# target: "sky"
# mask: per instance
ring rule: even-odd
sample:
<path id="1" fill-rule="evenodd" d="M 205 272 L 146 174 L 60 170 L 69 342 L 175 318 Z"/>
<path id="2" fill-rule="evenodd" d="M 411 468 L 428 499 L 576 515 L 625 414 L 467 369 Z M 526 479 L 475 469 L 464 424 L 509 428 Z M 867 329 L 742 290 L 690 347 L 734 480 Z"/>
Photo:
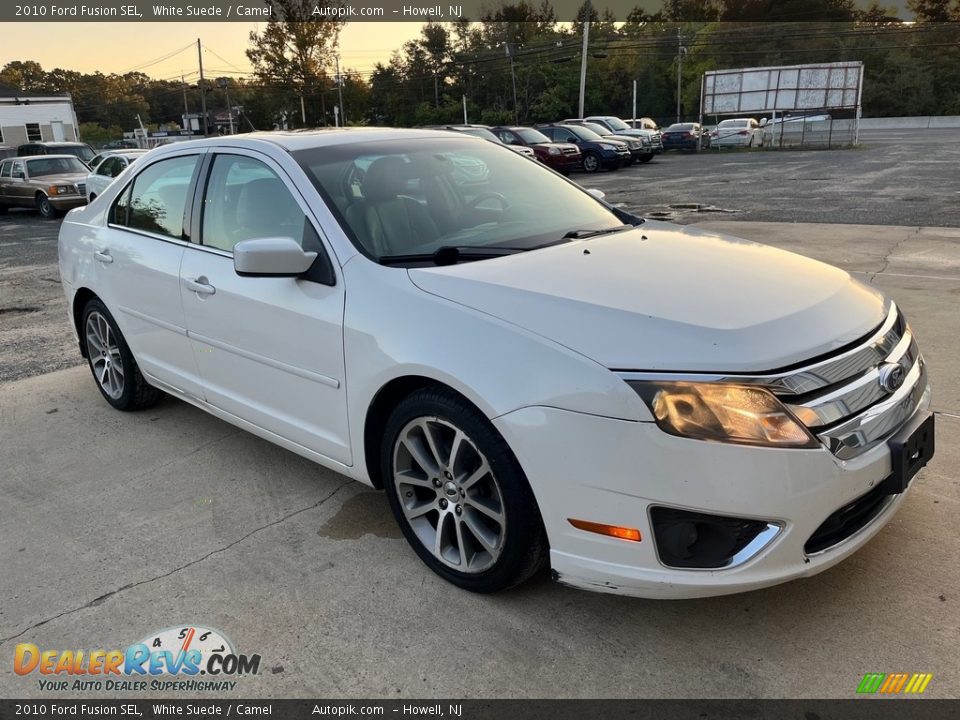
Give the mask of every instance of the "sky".
<path id="1" fill-rule="evenodd" d="M 25 26 L 12 23 L 0 23 L 0 67 L 14 60 L 36 60 L 46 71 L 57 67 L 87 73 L 99 71 L 106 74 L 137 70 L 157 79 L 173 79 L 192 72 L 195 80 L 198 67 L 196 40 L 201 39 L 205 75 L 212 77 L 250 72 L 250 65 L 244 53 L 248 45 L 248 33 L 259 26 L 254 23 L 229 22 L 167 23 L 44 23 L 30 24 L 30 32 L 24 32 Z M 421 24 L 413 22 L 359 22 L 347 24 L 340 37 L 341 70 L 349 69 L 369 73 L 376 62 L 389 60 L 390 54 L 408 40 L 419 35 Z M 152 62 L 182 49 L 173 56 L 159 62 Z"/>

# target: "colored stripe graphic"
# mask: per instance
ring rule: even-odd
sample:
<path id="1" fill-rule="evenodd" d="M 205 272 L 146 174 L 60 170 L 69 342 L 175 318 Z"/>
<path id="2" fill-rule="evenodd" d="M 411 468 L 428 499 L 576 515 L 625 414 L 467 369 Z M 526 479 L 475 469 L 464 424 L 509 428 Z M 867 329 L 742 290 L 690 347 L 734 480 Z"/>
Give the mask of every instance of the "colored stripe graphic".
<path id="1" fill-rule="evenodd" d="M 933 677 L 932 673 L 866 673 L 858 686 L 856 692 L 864 694 L 880 693 L 885 694 L 897 694 L 902 692 L 906 694 L 922 694 Z"/>

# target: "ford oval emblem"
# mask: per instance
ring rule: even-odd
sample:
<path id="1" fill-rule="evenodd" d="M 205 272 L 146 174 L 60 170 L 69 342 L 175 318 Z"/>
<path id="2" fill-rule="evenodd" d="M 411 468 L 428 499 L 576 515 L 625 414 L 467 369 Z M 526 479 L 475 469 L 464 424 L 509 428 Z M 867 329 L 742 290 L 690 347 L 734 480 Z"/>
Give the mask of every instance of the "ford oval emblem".
<path id="1" fill-rule="evenodd" d="M 886 363 L 881 366 L 879 370 L 879 383 L 883 389 L 889 393 L 893 393 L 902 386 L 906 376 L 906 372 L 901 365 L 894 363 Z"/>

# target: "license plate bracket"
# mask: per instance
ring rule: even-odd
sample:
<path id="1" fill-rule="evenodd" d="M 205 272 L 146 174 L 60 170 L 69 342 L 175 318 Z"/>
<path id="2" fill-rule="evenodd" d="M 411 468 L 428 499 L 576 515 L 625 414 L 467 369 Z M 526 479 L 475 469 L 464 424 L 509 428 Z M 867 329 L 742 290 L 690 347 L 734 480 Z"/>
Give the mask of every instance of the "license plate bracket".
<path id="1" fill-rule="evenodd" d="M 933 413 L 927 411 L 918 414 L 892 438 L 887 442 L 891 452 L 891 474 L 883 483 L 890 494 L 898 494 L 905 491 L 913 478 L 929 461 L 933 457 L 935 450 L 935 422 Z"/>

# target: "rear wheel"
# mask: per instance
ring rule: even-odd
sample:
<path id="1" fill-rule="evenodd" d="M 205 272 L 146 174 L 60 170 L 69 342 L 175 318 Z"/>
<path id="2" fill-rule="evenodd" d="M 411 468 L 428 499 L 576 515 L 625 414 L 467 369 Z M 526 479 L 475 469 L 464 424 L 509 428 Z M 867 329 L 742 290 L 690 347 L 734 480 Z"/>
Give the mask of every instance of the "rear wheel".
<path id="1" fill-rule="evenodd" d="M 597 172 L 601 166 L 601 160 L 598 154 L 592 151 L 584 154 L 582 162 L 584 172 L 589 173 Z"/>
<path id="2" fill-rule="evenodd" d="M 390 506 L 409 544 L 425 564 L 444 579 L 466 590 L 487 593 L 509 588 L 529 578 L 544 565 L 548 551 L 545 532 L 533 494 L 513 453 L 488 420 L 462 397 L 445 388 L 425 388 L 407 397 L 392 413 L 384 435 L 381 454 L 382 470 Z"/>
<path id="3" fill-rule="evenodd" d="M 37 194 L 36 203 L 39 214 L 46 219 L 51 219 L 57 217 L 58 213 L 48 198 L 44 193 Z"/>
<path id="4" fill-rule="evenodd" d="M 154 405 L 163 395 L 162 391 L 151 386 L 144 379 L 128 346 L 113 317 L 100 300 L 92 299 L 87 304 L 82 315 L 81 336 L 84 342 L 90 368 L 99 389 L 108 403 L 117 409 L 125 411 L 137 410 Z"/>

